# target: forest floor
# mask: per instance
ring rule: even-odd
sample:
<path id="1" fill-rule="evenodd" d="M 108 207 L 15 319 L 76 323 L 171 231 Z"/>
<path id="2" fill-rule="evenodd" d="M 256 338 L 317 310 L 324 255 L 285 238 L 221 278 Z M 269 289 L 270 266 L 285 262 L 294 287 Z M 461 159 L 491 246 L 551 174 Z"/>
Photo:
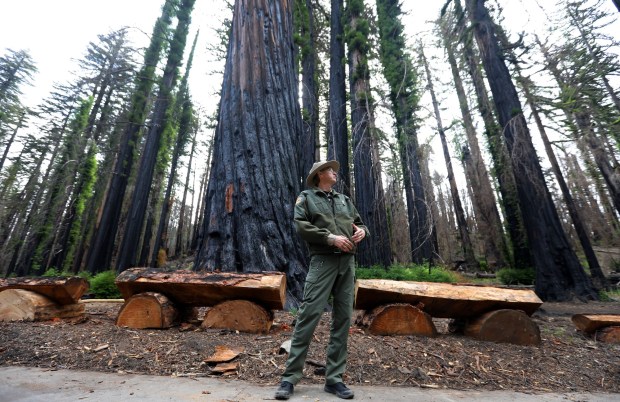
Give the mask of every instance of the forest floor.
<path id="1" fill-rule="evenodd" d="M 435 388 L 531 391 L 536 392 L 605 392 L 620 393 L 620 345 L 597 342 L 576 330 L 571 320 L 572 313 L 620 314 L 620 301 L 579 303 L 545 303 L 532 317 L 541 330 L 542 344 L 538 346 L 520 346 L 479 341 L 447 332 L 448 321 L 442 318 L 434 320 L 440 335 L 434 338 L 411 336 L 370 336 L 354 325 L 350 328 L 349 356 L 345 382 L 351 385 L 379 385 Z M 75 369 L 108 372 L 196 377 L 224 376 L 254 383 L 276 385 L 284 368 L 286 354 L 281 352 L 281 345 L 291 337 L 294 317 L 288 312 L 276 311 L 274 324 L 270 332 L 264 335 L 238 333 L 225 330 L 202 329 L 197 323 L 189 323 L 163 330 L 139 330 L 117 327 L 114 322 L 122 304 L 109 302 L 87 302 L 85 318 L 70 320 L 0 323 L 0 366 L 25 366 L 51 369 Z M 329 337 L 329 313 L 325 313 L 317 329 L 308 356 L 303 383 L 324 383 L 321 367 Z M 237 365 L 231 370 L 219 375 L 213 364 L 205 362 L 220 346 L 243 351 L 233 361 Z"/>

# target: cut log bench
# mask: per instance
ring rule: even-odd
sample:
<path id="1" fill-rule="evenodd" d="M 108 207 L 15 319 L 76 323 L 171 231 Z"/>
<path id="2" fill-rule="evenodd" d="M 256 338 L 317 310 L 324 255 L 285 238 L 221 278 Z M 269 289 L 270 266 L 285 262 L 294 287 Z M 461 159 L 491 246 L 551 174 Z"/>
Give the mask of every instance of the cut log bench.
<path id="1" fill-rule="evenodd" d="M 592 337 L 598 341 L 609 343 L 620 343 L 620 315 L 608 314 L 610 315 L 596 314 L 589 315 L 587 314 L 575 314 L 571 318 L 576 327 L 587 335 Z"/>
<path id="2" fill-rule="evenodd" d="M 60 318 L 74 318 L 83 316 L 85 311 L 84 304 L 78 301 L 89 288 L 88 280 L 78 277 L 67 277 L 33 278 L 19 277 L 17 278 L 0 279 L 0 321 L 36 321 Z"/>
<path id="3" fill-rule="evenodd" d="M 253 333 L 267 333 L 273 322 L 273 310 L 280 310 L 284 307 L 286 291 L 286 276 L 280 272 L 257 273 L 204 272 L 180 271 L 168 272 L 152 268 L 132 268 L 118 275 L 115 282 L 125 300 L 118 315 L 116 325 L 134 328 L 168 328 L 180 320 L 192 315 L 197 307 L 208 307 L 202 323 L 202 327 L 234 330 Z"/>
<path id="4" fill-rule="evenodd" d="M 434 336 L 438 333 L 431 318 L 451 318 L 456 325 L 452 325 L 468 336 L 481 340 L 526 345 L 536 345 L 541 343 L 540 330 L 530 317 L 543 303 L 532 290 L 462 284 L 394 281 L 390 280 L 369 279 L 356 281 L 356 290 L 355 309 L 365 310 L 364 316 L 357 322 L 370 333 L 376 335 L 415 335 Z"/>

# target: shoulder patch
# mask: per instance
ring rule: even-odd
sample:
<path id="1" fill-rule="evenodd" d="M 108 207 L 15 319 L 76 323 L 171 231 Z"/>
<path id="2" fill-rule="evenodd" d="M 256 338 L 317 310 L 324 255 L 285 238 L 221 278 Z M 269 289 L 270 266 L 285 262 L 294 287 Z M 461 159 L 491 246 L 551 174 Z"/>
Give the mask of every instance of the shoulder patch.
<path id="1" fill-rule="evenodd" d="M 304 197 L 302 196 L 298 196 L 296 200 L 295 205 L 299 205 L 299 204 L 304 202 Z"/>

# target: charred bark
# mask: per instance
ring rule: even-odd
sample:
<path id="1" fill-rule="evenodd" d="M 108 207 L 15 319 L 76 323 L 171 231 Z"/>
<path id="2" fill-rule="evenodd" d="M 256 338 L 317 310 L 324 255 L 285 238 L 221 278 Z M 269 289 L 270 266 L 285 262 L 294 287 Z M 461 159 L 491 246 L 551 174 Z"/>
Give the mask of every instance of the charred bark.
<path id="1" fill-rule="evenodd" d="M 346 89 L 345 66 L 343 62 L 345 55 L 343 19 L 343 0 L 331 0 L 330 33 L 330 64 L 328 120 L 328 146 L 327 159 L 337 159 L 340 163 L 339 180 L 336 186 L 336 190 L 347 195 L 351 195 L 351 180 L 349 170 L 349 148 L 346 109 Z"/>
<path id="2" fill-rule="evenodd" d="M 544 300 L 566 300 L 576 296 L 583 299 L 597 299 L 598 297 L 589 278 L 581 266 L 563 230 L 545 181 L 531 138 L 517 93 L 501 53 L 494 27 L 483 0 L 468 0 L 466 4 L 469 17 L 473 25 L 475 37 L 480 48 L 483 62 L 491 88 L 507 148 L 510 152 L 514 176 L 516 181 L 521 210 L 536 270 L 536 292 Z"/>
<path id="3" fill-rule="evenodd" d="M 251 272 L 279 271 L 287 273 L 287 303 L 289 307 L 297 305 L 302 297 L 303 285 L 307 271 L 307 259 L 293 224 L 293 208 L 300 184 L 296 145 L 302 130 L 293 55 L 292 1 L 288 0 L 266 2 L 259 0 L 236 0 L 223 82 L 218 120 L 213 146 L 213 159 L 205 200 L 204 218 L 194 270 Z"/>

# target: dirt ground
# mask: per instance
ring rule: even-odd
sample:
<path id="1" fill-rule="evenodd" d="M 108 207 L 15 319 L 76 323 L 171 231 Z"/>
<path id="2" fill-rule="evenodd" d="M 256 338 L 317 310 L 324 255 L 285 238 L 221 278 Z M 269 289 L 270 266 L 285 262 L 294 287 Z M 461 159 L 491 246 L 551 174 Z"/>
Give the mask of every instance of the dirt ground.
<path id="1" fill-rule="evenodd" d="M 520 346 L 479 341 L 448 333 L 448 320 L 434 320 L 440 335 L 435 338 L 408 336 L 391 337 L 369 336 L 355 326 L 350 329 L 348 366 L 345 379 L 348 384 L 379 385 L 460 389 L 511 390 L 541 392 L 558 391 L 620 392 L 620 345 L 597 342 L 576 330 L 570 319 L 573 313 L 597 313 L 620 314 L 620 302 L 546 303 L 532 316 L 540 328 L 543 340 L 541 346 Z M 163 330 L 136 330 L 118 327 L 114 324 L 121 303 L 88 302 L 84 319 L 27 323 L 0 323 L 0 366 L 17 365 L 54 369 L 78 369 L 110 372 L 198 377 L 222 375 L 261 384 L 278 384 L 287 355 L 280 352 L 281 346 L 291 336 L 294 317 L 289 312 L 276 312 L 274 324 L 269 334 L 263 335 L 237 333 L 224 330 L 204 330 L 194 323 Z M 310 349 L 303 383 L 323 383 L 323 378 L 320 365 L 325 361 L 325 351 L 329 336 L 329 313 L 324 313 Z M 216 351 L 216 346 L 244 349 L 236 359 L 237 369 L 223 374 L 217 374 L 213 364 L 204 361 Z"/>

